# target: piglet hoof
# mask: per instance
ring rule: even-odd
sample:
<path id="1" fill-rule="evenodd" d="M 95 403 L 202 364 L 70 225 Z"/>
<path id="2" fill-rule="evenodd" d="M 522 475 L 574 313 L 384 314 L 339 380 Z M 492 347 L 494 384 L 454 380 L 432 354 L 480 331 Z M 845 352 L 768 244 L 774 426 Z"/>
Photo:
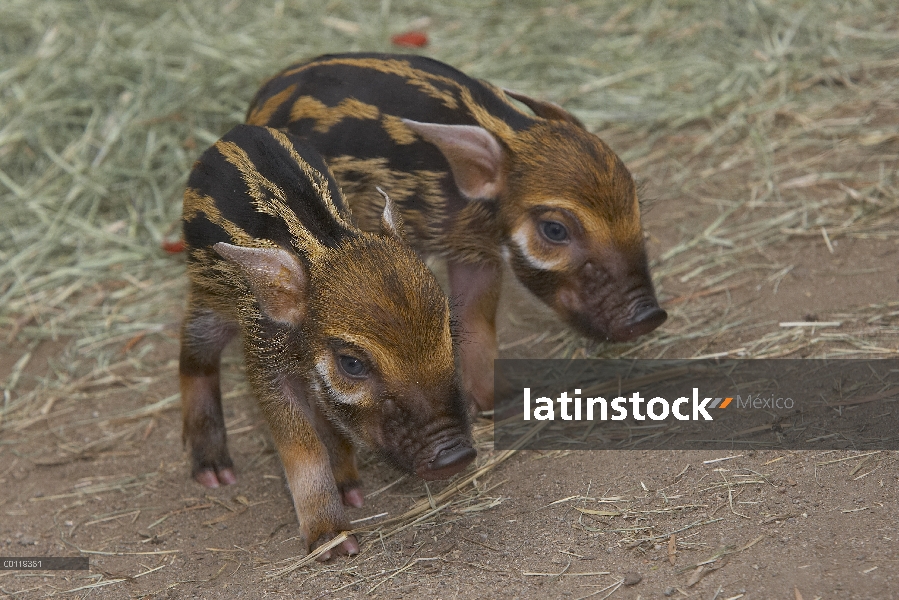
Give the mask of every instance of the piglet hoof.
<path id="1" fill-rule="evenodd" d="M 355 535 L 350 535 L 343 542 L 323 553 L 316 559 L 320 562 L 326 562 L 335 556 L 342 555 L 352 556 L 359 553 L 359 545 Z M 321 536 L 312 547 L 312 551 L 328 542 L 335 537 L 336 533 L 329 533 Z"/>
<path id="2" fill-rule="evenodd" d="M 205 469 L 197 471 L 194 475 L 194 479 L 206 488 L 217 488 L 223 485 L 231 485 L 237 482 L 236 476 L 231 468 L 223 468 L 219 469 Z"/>
<path id="3" fill-rule="evenodd" d="M 341 492 L 342 501 L 344 505 L 356 508 L 361 508 L 364 504 L 363 495 L 360 488 L 349 488 Z"/>

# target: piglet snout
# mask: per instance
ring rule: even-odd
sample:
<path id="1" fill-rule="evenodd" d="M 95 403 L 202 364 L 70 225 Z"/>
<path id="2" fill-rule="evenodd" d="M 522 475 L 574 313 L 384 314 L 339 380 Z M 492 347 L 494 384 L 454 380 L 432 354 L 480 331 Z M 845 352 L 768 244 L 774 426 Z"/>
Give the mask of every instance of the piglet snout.
<path id="1" fill-rule="evenodd" d="M 659 307 L 655 299 L 649 298 L 642 301 L 635 306 L 623 327 L 613 333 L 613 338 L 617 341 L 628 341 L 651 332 L 660 326 L 667 318 L 667 312 Z"/>
<path id="2" fill-rule="evenodd" d="M 476 458 L 476 450 L 462 440 L 453 444 L 439 449 L 425 467 L 419 469 L 418 474 L 421 478 L 426 480 L 445 479 L 459 472 Z"/>

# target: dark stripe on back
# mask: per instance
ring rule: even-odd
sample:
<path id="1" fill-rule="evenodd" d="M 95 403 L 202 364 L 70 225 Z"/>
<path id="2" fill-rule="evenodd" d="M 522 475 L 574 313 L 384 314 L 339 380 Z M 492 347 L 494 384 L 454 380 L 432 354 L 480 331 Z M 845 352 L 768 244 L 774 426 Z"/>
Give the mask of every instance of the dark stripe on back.
<path id="1" fill-rule="evenodd" d="M 252 165 L 253 175 L 258 174 L 278 189 L 274 192 L 261 186 L 262 201 L 267 205 L 276 204 L 279 189 L 283 194 L 283 201 L 305 229 L 322 244 L 333 247 L 346 237 L 355 235 L 356 231 L 347 227 L 338 217 L 349 220 L 349 212 L 337 185 L 318 153 L 293 135 L 285 134 L 296 153 L 322 175 L 338 214 L 336 217 L 322 200 L 304 170 L 266 128 L 244 125 L 239 125 L 227 133 L 218 143 L 203 154 L 189 177 L 188 187 L 201 195 L 211 197 L 222 218 L 236 225 L 253 238 L 268 239 L 283 247 L 291 247 L 293 237 L 284 219 L 260 211 L 255 203 L 259 202 L 240 169 L 222 154 L 221 148 L 233 144 L 245 153 Z M 184 224 L 185 240 L 193 247 L 209 246 L 219 241 L 232 241 L 230 236 L 220 227 L 212 223 L 201 213 Z"/>

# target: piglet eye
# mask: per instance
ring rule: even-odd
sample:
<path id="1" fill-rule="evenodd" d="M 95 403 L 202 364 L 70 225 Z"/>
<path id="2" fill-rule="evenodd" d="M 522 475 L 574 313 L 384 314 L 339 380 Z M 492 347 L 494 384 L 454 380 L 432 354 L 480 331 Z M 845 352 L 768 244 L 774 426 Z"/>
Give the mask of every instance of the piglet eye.
<path id="1" fill-rule="evenodd" d="M 561 222 L 545 220 L 540 222 L 539 227 L 542 234 L 548 241 L 556 243 L 562 243 L 568 240 L 569 236 L 567 228 Z"/>
<path id="2" fill-rule="evenodd" d="M 367 367 L 361 360 L 353 356 L 347 355 L 340 355 L 338 358 L 338 363 L 343 373 L 350 377 L 357 378 L 363 378 L 367 373 Z"/>

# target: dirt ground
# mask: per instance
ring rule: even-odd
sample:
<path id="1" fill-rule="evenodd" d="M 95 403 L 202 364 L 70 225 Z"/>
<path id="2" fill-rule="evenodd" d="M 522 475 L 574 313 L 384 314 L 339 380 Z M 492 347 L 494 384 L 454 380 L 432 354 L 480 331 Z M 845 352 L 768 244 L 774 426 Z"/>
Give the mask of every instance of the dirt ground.
<path id="1" fill-rule="evenodd" d="M 426 484 L 363 455 L 364 508 L 348 510 L 363 546 L 359 556 L 289 568 L 297 562 L 296 520 L 274 445 L 245 382 L 236 344 L 226 353 L 223 384 L 229 443 L 239 483 L 209 491 L 191 480 L 181 438 L 177 382 L 178 327 L 184 300 L 183 256 L 172 254 L 168 317 L 157 330 L 122 336 L 114 360 L 35 400 L 35 411 L 0 430 L 0 556 L 88 555 L 90 572 L 0 572 L 0 593 L 13 598 L 283 598 L 665 598 L 730 599 L 899 598 L 899 458 L 895 452 L 660 451 L 516 452 L 423 513 L 379 529 L 379 522 L 399 516 L 454 484 Z M 718 122 L 698 120 L 664 133 L 611 127 L 598 132 L 626 160 L 643 187 L 644 222 L 661 304 L 671 315 L 664 327 L 630 345 L 601 345 L 578 338 L 507 276 L 501 307 L 500 340 L 503 357 L 625 356 L 682 358 L 713 355 L 799 358 L 811 356 L 896 357 L 899 351 L 899 232 L 896 226 L 899 183 L 899 103 L 884 82 L 899 81 L 899 61 L 866 71 L 866 79 L 806 81 L 798 105 L 747 112 L 748 125 L 769 137 L 722 134 Z M 67 335 L 33 338 L 19 334 L 32 325 L 27 318 L 0 333 L 0 373 L 9 403 L 40 388 L 86 348 Z M 488 418 L 477 422 L 479 459 L 458 481 L 499 455 L 491 448 Z M 839 323 L 820 327 L 781 327 L 795 321 Z"/>

